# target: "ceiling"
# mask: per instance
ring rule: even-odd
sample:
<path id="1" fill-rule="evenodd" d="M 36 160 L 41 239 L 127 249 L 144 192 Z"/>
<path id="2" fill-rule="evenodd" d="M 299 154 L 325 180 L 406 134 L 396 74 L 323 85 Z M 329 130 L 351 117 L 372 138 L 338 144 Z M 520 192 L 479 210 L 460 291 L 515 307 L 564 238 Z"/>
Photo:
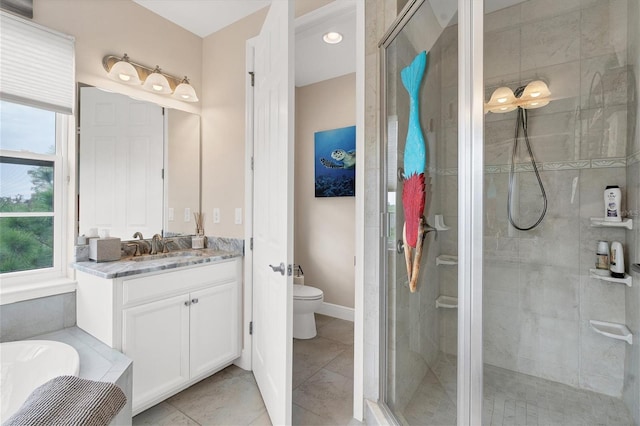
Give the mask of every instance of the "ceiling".
<path id="1" fill-rule="evenodd" d="M 295 84 L 300 87 L 355 72 L 355 28 L 356 24 L 355 11 L 355 0 L 338 0 L 296 19 L 296 48 L 295 55 L 296 59 Z M 203 38 L 269 5 L 271 0 L 132 0 L 140 5 L 170 21 Z M 322 41 L 322 36 L 328 31 L 337 31 L 343 35 L 343 41 L 335 45 L 328 45 Z"/>
<path id="2" fill-rule="evenodd" d="M 203 38 L 269 5 L 271 0 L 145 0 L 133 0 L 133 1 L 172 22 Z"/>
<path id="3" fill-rule="evenodd" d="M 356 18 L 355 14 L 356 0 L 336 0 L 331 3 L 296 19 L 295 84 L 300 87 L 355 72 L 355 36 Z M 272 0 L 133 0 L 133 1 L 170 21 L 203 38 L 269 5 Z M 428 0 L 438 22 L 442 28 L 456 23 L 457 2 L 449 0 Z M 518 3 L 524 0 L 486 0 L 486 14 Z M 322 41 L 322 35 L 328 31 L 337 31 L 343 35 L 343 41 L 336 45 L 328 45 Z"/>

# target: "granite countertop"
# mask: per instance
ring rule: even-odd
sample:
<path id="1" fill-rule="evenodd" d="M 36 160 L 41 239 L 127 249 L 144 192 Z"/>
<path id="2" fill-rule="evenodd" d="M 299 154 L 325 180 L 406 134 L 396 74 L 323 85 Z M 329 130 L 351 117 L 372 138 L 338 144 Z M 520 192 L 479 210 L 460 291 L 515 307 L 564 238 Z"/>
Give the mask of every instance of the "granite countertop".
<path id="1" fill-rule="evenodd" d="M 101 278 L 110 279 L 146 273 L 178 268 L 195 265 L 219 262 L 219 261 L 243 256 L 242 251 L 230 251 L 215 249 L 198 249 L 196 250 L 186 250 L 178 251 L 162 254 L 123 258 L 119 261 L 105 262 L 84 261 L 72 263 L 72 267 L 77 270 L 97 276 Z"/>

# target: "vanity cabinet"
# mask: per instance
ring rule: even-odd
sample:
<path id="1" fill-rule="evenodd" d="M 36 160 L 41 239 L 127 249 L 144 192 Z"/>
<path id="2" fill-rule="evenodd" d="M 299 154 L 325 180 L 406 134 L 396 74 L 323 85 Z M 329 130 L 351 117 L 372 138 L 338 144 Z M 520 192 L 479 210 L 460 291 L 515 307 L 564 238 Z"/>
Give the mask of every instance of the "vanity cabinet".
<path id="1" fill-rule="evenodd" d="M 162 272 L 111 279 L 103 279 L 81 272 L 77 273 L 78 289 L 77 300 L 78 326 L 133 359 L 133 415 L 146 409 L 228 365 L 241 354 L 241 260 L 236 258 L 213 264 L 200 265 Z"/>

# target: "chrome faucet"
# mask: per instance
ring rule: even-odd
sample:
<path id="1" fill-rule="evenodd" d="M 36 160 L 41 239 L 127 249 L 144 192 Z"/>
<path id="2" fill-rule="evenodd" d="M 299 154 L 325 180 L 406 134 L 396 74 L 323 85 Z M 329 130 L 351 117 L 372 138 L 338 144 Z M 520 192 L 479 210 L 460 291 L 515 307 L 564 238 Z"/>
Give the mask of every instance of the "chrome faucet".
<path id="1" fill-rule="evenodd" d="M 158 249 L 162 247 L 162 237 L 160 234 L 156 234 L 152 237 L 151 246 L 151 250 L 150 254 L 153 255 L 158 253 Z"/>

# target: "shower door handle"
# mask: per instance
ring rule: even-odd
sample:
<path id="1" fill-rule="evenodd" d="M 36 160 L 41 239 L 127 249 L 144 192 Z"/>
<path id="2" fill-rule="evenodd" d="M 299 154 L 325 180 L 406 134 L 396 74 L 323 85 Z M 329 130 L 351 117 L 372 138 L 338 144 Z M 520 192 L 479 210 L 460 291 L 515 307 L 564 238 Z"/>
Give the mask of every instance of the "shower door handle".
<path id="1" fill-rule="evenodd" d="M 437 240 L 438 234 L 438 229 L 430 225 L 425 221 L 425 235 L 431 232 L 435 232 L 435 240 Z"/>
<path id="2" fill-rule="evenodd" d="M 285 275 L 285 271 L 286 269 L 285 264 L 281 262 L 280 265 L 276 266 L 274 266 L 270 264 L 269 267 L 272 268 L 273 272 L 279 272 L 282 274 L 280 275 Z"/>

